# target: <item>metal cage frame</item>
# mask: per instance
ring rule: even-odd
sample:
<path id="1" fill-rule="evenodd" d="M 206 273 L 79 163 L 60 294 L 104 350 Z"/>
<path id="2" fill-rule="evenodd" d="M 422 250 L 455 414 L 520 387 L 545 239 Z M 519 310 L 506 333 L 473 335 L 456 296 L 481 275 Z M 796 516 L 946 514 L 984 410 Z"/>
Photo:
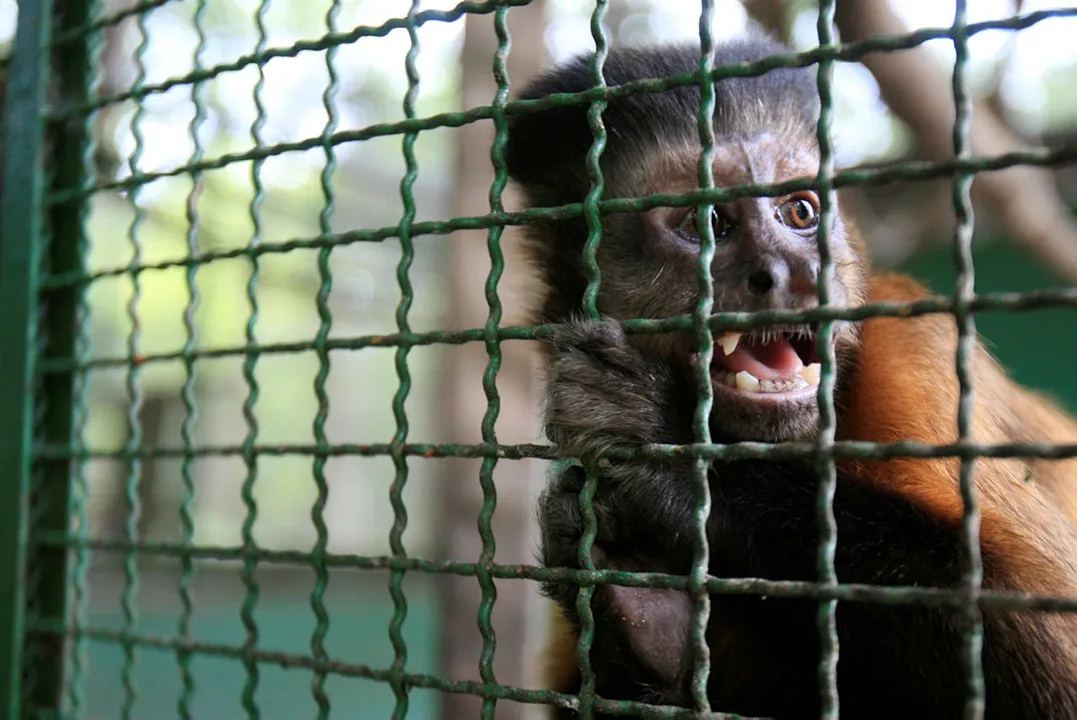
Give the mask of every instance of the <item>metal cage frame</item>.
<path id="1" fill-rule="evenodd" d="M 981 607 L 1077 612 L 1077 599 L 1038 598 L 983 591 L 979 551 L 979 514 L 972 480 L 976 457 L 1077 458 L 1077 446 L 984 446 L 970 436 L 973 396 L 968 368 L 977 311 L 1077 306 L 1077 287 L 1026 294 L 974 292 L 970 187 L 973 174 L 1023 164 L 1052 165 L 1077 162 L 1077 146 L 973 158 L 968 141 L 971 106 L 965 80 L 969 36 L 992 29 L 1018 30 L 1069 11 L 1042 11 L 994 22 L 968 24 L 965 0 L 958 0 L 953 26 L 838 45 L 833 28 L 834 0 L 819 1 L 818 48 L 737 66 L 715 67 L 710 53 L 713 0 L 701 0 L 699 69 L 693 73 L 606 88 L 601 74 L 608 44 L 602 21 L 609 2 L 597 0 L 592 17 L 594 90 L 527 101 L 509 100 L 507 13 L 529 0 L 462 2 L 450 11 L 420 11 L 416 0 L 407 16 L 376 26 L 337 31 L 333 3 L 324 37 L 267 50 L 263 0 L 257 15 L 261 39 L 253 54 L 156 84 L 145 82 L 145 40 L 134 56 L 140 74 L 130 91 L 100 96 L 93 71 L 102 31 L 130 17 L 139 18 L 170 0 L 142 0 L 123 12 L 99 18 L 95 2 L 22 1 L 9 73 L 3 144 L 0 262 L 0 409 L 0 561 L 9 591 L 0 595 L 0 699 L 5 717 L 65 717 L 78 710 L 80 665 L 70 641 L 118 642 L 126 652 L 123 681 L 130 685 L 137 646 L 173 649 L 190 694 L 189 658 L 198 653 L 234 658 L 247 666 L 244 706 L 252 718 L 259 663 L 311 669 L 320 718 L 329 716 L 326 677 L 337 674 L 385 681 L 396 694 L 395 718 L 406 717 L 411 687 L 482 696 L 484 717 L 492 717 L 498 699 L 577 708 L 585 719 L 597 711 L 657 718 L 689 716 L 684 710 L 598 699 L 588 657 L 593 630 L 589 596 L 597 583 L 688 589 L 695 605 L 693 695 L 697 711 L 710 711 L 705 690 L 710 668 L 704 635 L 711 593 L 744 593 L 817 598 L 822 655 L 819 663 L 824 717 L 838 717 L 836 602 L 943 603 L 963 607 L 970 622 L 964 649 L 969 718 L 983 714 Z M 667 206 L 694 206 L 702 213 L 730 198 L 783 194 L 812 187 L 822 198 L 819 244 L 823 265 L 818 288 L 821 307 L 810 312 L 712 313 L 713 230 L 703 223 L 698 271 L 701 300 L 691 317 L 627 321 L 630 333 L 694 329 L 700 350 L 695 444 L 619 449 L 617 457 L 695 456 L 698 497 L 694 569 L 689 577 L 595 570 L 589 558 L 597 521 L 589 504 L 596 482 L 590 475 L 580 500 L 589 527 L 579 552 L 583 570 L 497 565 L 490 521 L 497 503 L 492 469 L 499 460 L 553 457 L 545 445 L 499 445 L 494 429 L 501 402 L 497 387 L 501 341 L 544 337 L 551 327 L 503 327 L 498 285 L 504 270 L 501 231 L 534 218 L 585 217 L 589 232 L 583 259 L 591 278 L 584 307 L 593 317 L 600 277 L 596 258 L 603 214 Z M 219 252 L 195 252 L 183 260 L 142 264 L 137 254 L 138 211 L 130 236 L 136 259 L 128 265 L 91 273 L 84 268 L 88 199 L 99 190 L 137 191 L 157 179 L 202 172 L 252 160 L 256 191 L 249 211 L 258 233 L 259 162 L 282 153 L 323 147 L 325 200 L 318 236 Z M 309 50 L 326 50 L 330 82 L 325 95 L 330 120 L 323 134 L 300 141 L 266 145 L 259 134 L 265 111 L 260 102 L 250 150 L 211 158 L 200 147 L 182 167 L 105 181 L 93 178 L 91 121 L 97 110 L 189 85 L 198 118 L 205 116 L 198 87 L 215 76 Z M 836 482 L 835 458 L 959 457 L 968 561 L 961 591 L 839 584 L 834 567 L 836 528 L 831 506 Z M 945 447 L 906 442 L 883 445 L 836 441 L 830 325 L 834 320 L 916 316 L 950 312 L 958 320 L 959 440 Z M 827 240 L 837 189 L 850 185 L 953 176 L 954 261 L 959 276 L 955 294 L 926 301 L 839 308 L 828 303 L 833 268 Z M 908 47 L 948 37 L 957 51 L 952 83 L 957 112 L 951 161 L 905 163 L 872 170 L 835 171 L 830 138 L 833 62 Z M 716 579 L 707 575 L 708 461 L 714 458 L 812 458 L 824 479 L 818 502 L 820 583 Z M 816 443 L 712 445 L 708 425 L 712 389 L 707 373 L 714 330 L 819 321 L 821 433 Z M 89 551 L 121 552 L 127 565 L 124 611 L 131 620 L 136 553 L 175 557 L 183 562 L 181 589 L 188 620 L 192 601 L 186 592 L 195 559 L 242 559 L 248 594 L 242 612 L 249 639 L 244 646 L 192 642 L 184 637 L 164 638 L 90 627 L 71 620 L 69 607 L 82 603 Z M 714 90 L 710 80 L 806 65 L 818 65 L 820 166 L 817 177 L 769 186 L 716 188 L 712 174 Z M 100 367 L 126 367 L 132 434 L 120 456 L 130 461 L 126 497 L 133 511 L 139 462 L 149 457 L 182 458 L 188 497 L 181 511 L 186 543 L 105 542 L 86 537 L 84 460 L 96 455 L 80 441 L 85 421 L 84 374 Z M 604 200 L 600 160 L 606 139 L 601 115 L 609 98 L 693 85 L 701 86 L 699 190 L 685 194 Z M 578 654 L 584 685 L 579 697 L 497 684 L 493 673 L 495 578 L 571 579 L 581 584 L 578 609 L 583 628 Z M 507 213 L 500 199 L 508 181 L 502 154 L 509 115 L 569 104 L 587 104 L 594 141 L 586 160 L 592 188 L 582 204 Z M 474 575 L 482 586 L 480 682 L 460 682 L 408 671 L 401 627 L 407 612 L 402 579 L 406 571 Z M 410 456 L 483 458 L 479 477 L 485 500 L 479 519 L 483 550 L 477 562 L 437 562 L 408 556 L 401 540 L 407 519 L 402 495 Z M 191 299 L 185 318 L 189 338 L 182 352 L 141 355 L 137 330 L 124 357 L 86 359 L 86 288 L 103 277 L 131 275 L 136 290 L 128 308 L 137 329 L 138 278 L 143 271 L 185 267 Z M 488 406 L 477 446 L 410 443 L 404 403 L 411 386 L 407 353 L 414 346 L 484 342 L 489 359 L 482 379 Z M 415 237 L 485 228 L 492 267 L 485 286 L 490 313 L 483 328 L 415 333 L 408 321 Z M 416 115 L 418 26 L 459 20 L 468 13 L 493 13 L 499 45 L 491 66 L 499 87 L 491 105 L 425 117 Z M 495 171 L 488 214 L 428 222 L 415 222 L 416 137 L 423 131 L 489 119 L 498 131 L 490 154 Z M 389 499 L 395 516 L 388 557 L 344 557 L 326 552 L 324 463 L 329 456 L 389 455 L 397 468 Z M 369 445 L 330 445 L 324 431 L 329 351 L 395 346 L 399 386 L 392 404 L 397 426 L 390 443 Z M 397 333 L 329 340 L 329 251 L 336 246 L 399 237 Z M 320 598 L 330 566 L 391 569 L 390 592 L 397 611 L 388 629 L 396 656 L 390 667 L 354 665 L 328 659 L 322 642 L 329 616 Z M 336 84 L 332 49 L 404 27 L 410 35 L 403 121 L 340 131 L 330 103 Z M 405 212 L 396 226 L 331 233 L 329 182 L 339 144 L 400 135 L 407 169 L 400 186 Z M 266 452 L 310 455 L 320 499 L 313 512 L 319 541 L 310 554 L 260 550 L 252 536 L 257 458 Z M 302 248 L 319 250 L 321 331 L 310 343 L 258 344 L 252 329 L 258 310 L 254 294 L 260 257 Z M 263 354 L 315 352 L 322 362 L 315 389 L 321 410 L 314 445 L 261 446 L 252 409 L 258 395 L 254 366 Z M 310 564 L 318 578 L 311 602 L 319 622 L 309 657 L 264 651 L 256 646 L 254 566 L 275 561 Z M 189 463 L 199 455 L 234 455 L 245 461 L 243 547 L 194 547 L 189 502 L 194 493 Z M 210 350 L 196 348 L 193 325 L 198 268 L 228 257 L 246 257 L 253 268 L 246 294 L 252 305 L 245 346 Z M 196 361 L 221 356 L 245 357 L 247 439 L 239 446 L 191 447 Z M 180 359 L 186 367 L 184 448 L 142 448 L 138 434 L 136 374 L 146 363 Z M 48 99 L 53 83 L 63 88 L 61 107 Z M 189 233 L 196 232 L 197 212 L 188 204 Z M 144 150 L 135 115 L 136 156 Z"/>

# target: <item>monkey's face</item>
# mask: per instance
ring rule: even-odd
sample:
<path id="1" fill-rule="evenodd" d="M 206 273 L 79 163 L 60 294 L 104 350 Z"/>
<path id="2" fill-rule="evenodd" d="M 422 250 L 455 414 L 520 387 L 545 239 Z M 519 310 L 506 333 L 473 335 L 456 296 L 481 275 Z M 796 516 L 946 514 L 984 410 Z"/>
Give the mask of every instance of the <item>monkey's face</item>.
<path id="1" fill-rule="evenodd" d="M 805 191 L 777 197 L 743 198 L 714 206 L 707 218 L 698 217 L 695 208 L 656 208 L 639 215 L 614 216 L 608 225 L 612 241 L 600 252 L 601 286 L 600 305 L 603 312 L 620 317 L 662 317 L 693 313 L 699 297 L 697 268 L 702 224 L 709 224 L 716 242 L 712 270 L 715 312 L 746 312 L 772 310 L 808 310 L 818 306 L 820 199 L 815 192 Z M 814 327 L 805 324 L 716 334 L 711 365 L 713 392 L 712 430 L 718 437 L 754 441 L 785 441 L 811 438 L 818 430 L 817 398 L 821 361 Z M 777 183 L 816 174 L 819 163 L 808 142 L 798 144 L 766 135 L 718 146 L 715 153 L 714 174 L 716 187 Z M 865 275 L 860 257 L 838 212 L 827 236 L 836 271 L 830 286 L 831 305 L 859 304 L 864 297 Z M 667 153 L 648 165 L 644 193 L 685 193 L 697 188 L 697 149 L 681 153 Z M 691 332 L 673 336 L 636 335 L 636 342 L 690 372 L 696 361 L 695 340 Z M 833 326 L 831 338 L 838 361 L 835 369 L 839 376 L 856 341 L 855 326 L 840 321 Z"/>

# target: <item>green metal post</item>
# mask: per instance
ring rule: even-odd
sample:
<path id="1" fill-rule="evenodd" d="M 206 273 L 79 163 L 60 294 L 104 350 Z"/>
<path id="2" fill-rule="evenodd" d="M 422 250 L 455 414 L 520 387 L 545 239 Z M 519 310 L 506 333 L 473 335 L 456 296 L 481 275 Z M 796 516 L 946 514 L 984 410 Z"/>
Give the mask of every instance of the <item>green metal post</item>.
<path id="1" fill-rule="evenodd" d="M 36 300 L 44 187 L 42 156 L 44 133 L 43 104 L 48 73 L 48 43 L 52 10 L 51 0 L 20 3 L 17 34 L 11 66 L 6 107 L 0 210 L 0 300 L 4 309 L 0 316 L 0 447 L 0 572 L 3 576 L 0 601 L 0 714 L 13 720 L 19 716 L 21 704 L 29 517 L 29 500 L 34 411 L 33 399 L 36 328 Z"/>
<path id="2" fill-rule="evenodd" d="M 71 462 L 35 457 L 30 482 L 29 536 L 32 548 L 27 561 L 26 619 L 63 625 L 68 619 L 71 580 L 69 569 L 73 559 L 69 548 L 46 547 L 37 542 L 40 536 L 55 533 L 72 534 L 74 466 Z M 83 27 L 89 22 L 94 3 L 86 2 L 56 3 L 51 22 L 54 39 L 40 59 L 55 69 L 50 79 L 50 102 L 61 105 L 86 103 L 92 81 L 91 55 L 92 36 L 62 37 L 65 29 Z M 42 288 L 38 290 L 34 312 L 38 320 L 35 346 L 42 362 L 63 358 L 82 359 L 84 341 L 85 287 L 65 286 Z M 38 713 L 61 714 L 69 665 L 68 637 L 45 633 L 29 632 L 25 644 L 23 694 L 28 708 Z M 73 202 L 50 205 L 44 208 L 40 268 L 42 272 L 83 272 L 87 246 L 85 227 L 90 197 Z M 43 185 L 51 189 L 83 188 L 94 179 L 88 171 L 89 116 L 50 124 L 45 130 Z M 86 387 L 84 370 L 53 376 L 47 383 L 35 372 L 37 392 L 34 398 L 35 442 L 70 446 L 75 441 L 76 397 Z M 44 116 L 43 106 L 26 110 Z M 84 524 L 77 529 L 80 534 L 87 532 Z"/>

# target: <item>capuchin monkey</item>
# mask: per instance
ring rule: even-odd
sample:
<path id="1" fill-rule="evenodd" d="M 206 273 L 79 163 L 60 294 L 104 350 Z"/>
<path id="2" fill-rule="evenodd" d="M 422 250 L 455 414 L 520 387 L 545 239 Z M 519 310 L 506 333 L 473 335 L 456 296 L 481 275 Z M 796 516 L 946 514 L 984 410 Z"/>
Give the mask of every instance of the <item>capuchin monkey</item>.
<path id="1" fill-rule="evenodd" d="M 818 306 L 820 197 L 811 190 L 778 197 L 744 198 L 717 204 L 708 217 L 698 217 L 693 206 L 603 215 L 597 320 L 585 319 L 582 303 L 588 277 L 581 253 L 589 231 L 583 217 L 532 220 L 527 229 L 527 254 L 544 287 L 532 321 L 563 324 L 548 347 L 546 433 L 561 455 L 597 463 L 597 536 L 591 558 L 598 569 L 689 574 L 693 556 L 695 472 L 690 458 L 627 462 L 597 459 L 615 445 L 693 442 L 695 334 L 625 334 L 622 319 L 691 314 L 699 294 L 696 271 L 701 223 L 710 223 L 714 234 L 714 312 L 809 309 Z M 841 583 L 959 589 L 965 565 L 958 458 L 838 461 L 834 512 L 837 524 L 836 573 Z M 948 314 L 833 324 L 838 440 L 948 444 L 958 439 L 957 324 Z M 957 718 L 968 694 L 962 649 L 967 617 L 961 607 L 847 602 L 837 605 L 839 703 L 842 718 Z M 712 663 L 707 693 L 714 711 L 780 718 L 816 718 L 820 711 L 818 600 L 714 594 L 706 637 Z M 975 465 L 985 589 L 1052 596 L 1077 596 L 1077 468 L 1074 461 L 979 459 Z M 746 460 L 710 464 L 709 573 L 715 577 L 817 581 L 819 475 L 810 460 Z M 818 433 L 820 360 L 812 325 L 716 333 L 712 364 L 712 441 L 812 441 Z M 714 174 L 716 186 L 778 183 L 818 173 L 816 69 L 809 67 L 716 81 Z M 689 707 L 693 656 L 689 642 L 691 603 L 687 592 L 598 585 L 593 597 L 595 635 L 590 657 L 600 697 Z M 1077 718 L 1077 618 L 1070 614 L 984 608 L 982 669 L 988 718 Z M 603 115 L 608 140 L 600 161 L 608 199 L 697 189 L 699 88 L 692 87 L 611 99 Z M 585 158 L 593 140 L 584 104 L 511 116 L 506 163 L 529 208 L 582 202 L 590 187 Z M 1077 423 L 1049 401 L 1014 384 L 978 343 L 970 360 L 975 402 L 973 437 L 978 443 L 1077 443 Z M 830 301 L 837 306 L 921 300 L 930 294 L 907 276 L 872 273 L 858 233 L 839 209 L 828 237 L 835 269 Z M 540 562 L 547 567 L 579 568 L 581 467 L 571 467 L 552 478 L 539 503 Z M 558 609 L 547 658 L 549 690 L 578 693 L 576 585 L 552 581 L 543 587 Z M 610 50 L 603 73 L 609 86 L 698 70 L 698 46 Z M 588 57 L 580 57 L 540 76 L 519 97 L 530 99 L 592 88 Z M 714 66 L 758 60 L 789 49 L 768 40 L 741 39 L 717 47 Z"/>

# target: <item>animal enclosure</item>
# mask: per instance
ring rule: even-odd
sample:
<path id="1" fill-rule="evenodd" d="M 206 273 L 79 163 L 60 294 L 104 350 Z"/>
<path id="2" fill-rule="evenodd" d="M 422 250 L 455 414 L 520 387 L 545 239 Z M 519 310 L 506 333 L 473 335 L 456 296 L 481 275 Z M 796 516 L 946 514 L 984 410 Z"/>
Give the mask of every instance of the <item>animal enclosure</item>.
<path id="1" fill-rule="evenodd" d="M 588 659 L 593 630 L 588 601 L 596 584 L 688 589 L 698 612 L 691 643 L 702 649 L 711 593 L 817 598 L 825 713 L 837 718 L 837 603 L 946 604 L 965 608 L 970 623 L 963 652 L 971 709 L 982 705 L 980 607 L 1074 612 L 1077 600 L 982 591 L 978 548 L 979 511 L 972 481 L 978 457 L 1074 459 L 1077 446 L 1036 444 L 985 446 L 972 433 L 968 356 L 983 314 L 1000 346 L 1045 316 L 1037 347 L 1003 357 L 1016 371 L 1077 407 L 1068 360 L 1077 287 L 1049 281 L 995 246 L 974 259 L 972 181 L 980 173 L 1077 164 L 1077 140 L 1004 152 L 974 151 L 968 45 L 977 35 L 1023 32 L 1054 19 L 1077 17 L 1077 8 L 1028 11 L 1008 18 L 971 22 L 962 0 L 950 26 L 837 42 L 834 0 L 810 4 L 816 38 L 809 49 L 736 66 L 713 65 L 715 13 L 732 3 L 692 2 L 702 52 L 698 72 L 607 87 L 601 69 L 611 39 L 607 16 L 630 5 L 620 0 L 587 2 L 595 90 L 537 100 L 515 99 L 514 53 L 542 40 L 520 17 L 544 2 L 487 0 L 435 7 L 412 0 L 402 16 L 367 22 L 375 3 L 323 1 L 315 14 L 300 3 L 191 0 L 23 0 L 4 68 L 0 251 L 0 524 L 0 699 L 7 717 L 431 717 L 463 712 L 443 703 L 472 696 L 479 717 L 519 717 L 541 705 L 643 717 L 687 717 L 686 711 L 597 698 Z M 704 359 L 720 331 L 783 323 L 818 323 L 822 348 L 836 320 L 952 314 L 958 327 L 957 374 L 962 381 L 957 443 L 940 446 L 911 441 L 880 445 L 835 440 L 833 353 L 822 352 L 819 442 L 714 444 L 706 420 L 713 397 L 708 375 L 700 375 L 695 444 L 627 449 L 619 457 L 697 457 L 697 563 L 690 577 L 594 570 L 587 552 L 597 533 L 585 486 L 583 570 L 538 567 L 529 546 L 533 494 L 540 461 L 560 461 L 528 423 L 539 401 L 527 390 L 534 369 L 512 353 L 550 336 L 553 327 L 515 324 L 503 281 L 514 268 L 509 235 L 536 219 L 583 217 L 587 224 L 588 314 L 596 318 L 602 216 L 663 206 L 708 208 L 735 198 L 773 196 L 809 187 L 821 196 L 819 311 L 713 314 L 712 237 L 702 237 L 698 276 L 702 301 L 690 317 L 629 320 L 630 334 L 693 330 Z M 962 591 L 844 585 L 834 570 L 833 500 L 837 459 L 960 458 L 968 559 Z M 942 262 L 929 261 L 927 273 L 954 274 L 954 292 L 921 302 L 842 308 L 827 303 L 833 269 L 826 243 L 838 189 L 884 187 L 897 182 L 943 182 L 956 224 Z M 817 583 L 714 578 L 707 575 L 708 460 L 771 457 L 812 459 L 823 477 Z M 954 49 L 950 86 L 956 117 L 945 159 L 870 163 L 839 170 L 833 143 L 835 67 L 943 40 Z M 716 187 L 712 176 L 714 80 L 803 66 L 818 67 L 820 168 L 817 176 L 776 186 Z M 684 194 L 604 199 L 605 107 L 610 98 L 701 86 L 699 190 Z M 589 107 L 591 190 L 583 204 L 514 211 L 503 153 L 509 118 L 557 106 Z M 539 689 L 525 659 L 541 650 L 536 583 L 568 577 L 581 584 L 580 696 Z M 490 169 L 479 211 L 448 196 L 458 167 L 481 161 Z M 482 57 L 485 101 L 451 89 L 475 73 L 466 60 L 455 70 L 461 48 Z M 441 308 L 460 304 L 465 280 L 478 299 L 481 317 Z M 376 41 L 390 39 L 396 64 L 378 63 Z M 701 703 L 711 668 L 703 661 L 693 678 Z M 455 135 L 481 125 L 491 132 L 478 145 Z M 459 359 L 469 347 L 483 355 L 477 364 Z M 985 272 L 999 291 L 979 290 Z"/>

